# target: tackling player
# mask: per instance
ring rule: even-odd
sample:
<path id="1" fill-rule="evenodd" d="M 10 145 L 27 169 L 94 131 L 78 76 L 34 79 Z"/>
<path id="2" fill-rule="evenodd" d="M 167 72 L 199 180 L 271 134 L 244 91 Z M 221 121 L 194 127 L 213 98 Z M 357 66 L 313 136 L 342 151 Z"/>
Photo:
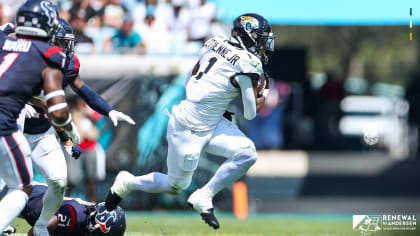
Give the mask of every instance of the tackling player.
<path id="1" fill-rule="evenodd" d="M 55 136 L 54 128 L 50 125 L 47 115 L 44 110 L 45 102 L 38 99 L 35 107 L 36 113 L 31 115 L 33 117 L 25 119 L 24 130 L 25 136 L 28 140 L 32 149 L 32 159 L 36 170 L 40 172 L 47 182 L 50 187 L 44 196 L 44 206 L 40 216 L 34 227 L 34 231 L 36 235 L 40 232 L 46 232 L 46 226 L 49 220 L 60 205 L 63 198 L 67 180 L 67 171 L 66 162 L 61 148 Z M 113 110 L 109 104 L 101 97 L 87 86 L 80 78 L 79 73 L 80 64 L 77 56 L 73 53 L 74 41 L 74 37 L 70 23 L 59 17 L 59 26 L 55 38 L 55 44 L 64 50 L 66 58 L 63 81 L 62 86 L 64 90 L 69 84 L 75 92 L 89 105 L 98 112 L 104 115 L 109 115 L 115 126 L 120 119 L 134 125 L 134 121 L 128 116 L 120 112 Z M 63 144 L 67 154 L 70 156 L 78 157 L 72 142 L 65 132 L 56 130 L 60 140 Z M 8 29 L 9 32 L 13 29 Z"/>
<path id="2" fill-rule="evenodd" d="M 45 195 L 44 202 L 44 207 L 41 215 L 35 226 L 35 234 L 46 232 L 46 225 L 61 203 L 63 196 L 67 178 L 67 169 L 64 156 L 58 143 L 55 137 L 55 133 L 48 120 L 48 117 L 45 111 L 45 101 L 32 99 L 32 102 L 36 102 L 35 111 L 29 115 L 24 124 L 19 125 L 24 128 L 25 136 L 28 140 L 32 149 L 32 159 L 35 167 L 45 178 L 50 188 Z M 111 106 L 101 97 L 87 86 L 80 78 L 79 73 L 80 64 L 77 56 L 73 53 L 74 43 L 74 37 L 70 23 L 59 17 L 59 26 L 55 38 L 54 43 L 65 51 L 67 57 L 65 65 L 63 82 L 62 86 L 64 90 L 69 84 L 75 92 L 90 106 L 96 111 L 104 115 L 108 115 L 116 127 L 120 119 L 131 124 L 136 124 L 130 117 L 120 112 L 113 110 Z M 59 130 L 55 127 L 60 140 L 63 144 L 67 154 L 76 158 L 80 155 L 80 151 L 76 148 L 72 147 L 73 143 L 65 132 Z M 1 27 L 2 31 L 8 34 L 13 34 L 15 30 L 15 25 L 8 23 Z M 53 6 L 54 10 L 57 7 Z"/>
<path id="3" fill-rule="evenodd" d="M 155 172 L 136 177 L 125 171 L 121 171 L 117 176 L 106 198 L 106 209 L 111 210 L 129 193 L 134 190 L 139 190 L 156 193 L 171 193 L 176 194 L 185 189 L 189 186 L 194 172 L 196 170 L 201 153 L 205 152 L 227 158 L 207 184 L 193 193 L 188 199 L 188 204 L 201 214 L 203 220 L 215 229 L 219 228 L 219 224 L 213 212 L 212 199 L 220 190 L 228 186 L 245 174 L 258 158 L 253 142 L 242 133 L 235 124 L 222 116 L 232 100 L 241 94 L 244 111 L 244 117 L 249 120 L 254 118 L 263 106 L 265 101 L 262 89 L 269 85 L 264 79 L 259 86 L 258 81 L 263 73 L 262 63 L 268 63 L 268 52 L 274 50 L 274 37 L 269 22 L 261 16 L 256 14 L 244 14 L 234 20 L 230 39 L 219 37 L 214 37 L 206 42 L 199 55 L 198 62 L 187 77 L 184 85 L 186 89 L 186 98 L 177 106 L 173 107 L 167 130 L 168 149 L 167 162 L 168 174 Z"/>
<path id="4" fill-rule="evenodd" d="M 33 0 L 24 2 L 19 8 L 16 15 L 17 24 L 15 30 L 16 38 L 7 37 L 4 33 L 0 31 L 0 58 L 2 58 L 0 66 L 0 176 L 6 183 L 8 187 L 8 192 L 0 202 L 0 232 L 2 232 L 20 212 L 24 207 L 32 190 L 32 162 L 30 158 L 30 148 L 20 129 L 18 129 L 17 120 L 20 112 L 31 97 L 37 95 L 43 90 L 46 97 L 46 107 L 52 123 L 56 126 L 63 128 L 67 135 L 77 140 L 77 132 L 71 125 L 71 118 L 61 85 L 66 57 L 60 48 L 48 45 L 47 42 L 53 38 L 59 22 L 50 1 Z"/>

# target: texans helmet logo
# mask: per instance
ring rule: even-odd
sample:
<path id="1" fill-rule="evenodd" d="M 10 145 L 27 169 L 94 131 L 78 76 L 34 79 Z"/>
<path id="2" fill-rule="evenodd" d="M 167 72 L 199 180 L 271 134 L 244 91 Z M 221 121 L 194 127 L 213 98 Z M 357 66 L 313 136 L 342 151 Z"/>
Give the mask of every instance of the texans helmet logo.
<path id="1" fill-rule="evenodd" d="M 57 16 L 55 11 L 52 7 L 52 3 L 48 1 L 42 1 L 41 3 L 41 7 L 48 19 L 48 25 L 51 26 L 55 24 Z"/>
<path id="2" fill-rule="evenodd" d="M 116 222 L 117 216 L 115 211 L 110 212 L 106 211 L 104 211 L 102 212 L 97 214 L 95 218 L 95 222 L 99 225 L 101 230 L 103 233 L 107 233 L 110 231 L 111 227 L 112 224 Z"/>

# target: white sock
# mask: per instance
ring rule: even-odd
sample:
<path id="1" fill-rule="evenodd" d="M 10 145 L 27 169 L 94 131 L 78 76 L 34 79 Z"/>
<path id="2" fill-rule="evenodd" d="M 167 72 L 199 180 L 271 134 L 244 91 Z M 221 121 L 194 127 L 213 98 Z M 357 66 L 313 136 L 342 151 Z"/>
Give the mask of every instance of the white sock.
<path id="1" fill-rule="evenodd" d="M 43 198 L 43 205 L 40 216 L 37 221 L 36 224 L 37 225 L 43 226 L 47 226 L 50 220 L 57 211 L 61 205 L 63 199 L 64 193 L 64 188 L 60 188 L 59 186 L 54 187 L 50 184 Z"/>
<path id="2" fill-rule="evenodd" d="M 165 174 L 157 172 L 153 172 L 142 176 L 137 176 L 132 179 L 131 184 L 131 189 L 134 190 L 139 190 L 152 193 L 172 193 L 175 191 L 174 190 L 168 181 L 168 176 Z"/>
<path id="3" fill-rule="evenodd" d="M 5 228 L 13 222 L 13 221 L 20 213 L 24 208 L 28 200 L 28 196 L 26 193 L 19 189 L 9 189 L 7 193 L 4 197 L 0 202 L 0 232 L 3 232 Z"/>
<path id="4" fill-rule="evenodd" d="M 207 184 L 208 189 L 213 193 L 213 196 L 225 187 L 230 186 L 237 180 L 245 174 L 248 170 L 255 162 L 257 157 L 255 152 L 250 150 L 246 150 L 235 157 L 231 160 L 226 160 L 218 169 L 214 175 Z"/>

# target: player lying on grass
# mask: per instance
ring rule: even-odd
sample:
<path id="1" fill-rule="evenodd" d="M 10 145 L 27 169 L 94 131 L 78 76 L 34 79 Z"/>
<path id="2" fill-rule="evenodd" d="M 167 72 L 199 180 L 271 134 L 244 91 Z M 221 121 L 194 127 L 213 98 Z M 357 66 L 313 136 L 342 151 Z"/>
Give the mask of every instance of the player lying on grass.
<path id="1" fill-rule="evenodd" d="M 145 175 L 136 177 L 125 171 L 119 172 L 106 198 L 105 205 L 108 210 L 114 209 L 121 200 L 133 190 L 139 190 L 155 193 L 169 193 L 176 194 L 187 188 L 191 182 L 193 174 L 197 167 L 201 153 L 205 152 L 227 158 L 207 184 L 193 193 L 188 199 L 188 204 L 201 214 L 203 220 L 215 229 L 219 228 L 219 224 L 214 214 L 212 199 L 219 191 L 228 186 L 245 174 L 250 167 L 256 162 L 257 154 L 253 142 L 242 133 L 236 125 L 223 116 L 233 98 L 241 95 L 244 109 L 244 117 L 249 120 L 254 118 L 263 106 L 265 101 L 263 90 L 268 83 L 264 79 L 258 83 L 263 74 L 263 64 L 268 62 L 268 51 L 272 51 L 274 46 L 274 37 L 269 22 L 263 17 L 256 14 L 244 14 L 234 20 L 230 39 L 219 37 L 214 37 L 206 42 L 200 53 L 198 62 L 187 77 L 184 85 L 186 89 L 186 98 L 178 106 L 174 106 L 169 121 L 167 131 L 168 148 L 167 161 L 168 174 L 153 172 Z"/>
<path id="2" fill-rule="evenodd" d="M 96 203 L 86 202 L 79 198 L 71 198 L 65 197 L 60 207 L 53 217 L 50 219 L 47 227 L 50 234 L 60 236 L 97 236 L 101 235 L 114 236 L 120 236 L 124 235 L 126 225 L 125 214 L 122 208 L 118 207 L 114 210 L 109 212 L 105 210 L 104 203 L 94 204 Z M 19 217 L 25 219 L 27 223 L 33 226 L 40 216 L 43 203 L 42 199 L 47 190 L 47 185 L 36 183 L 33 186 L 33 190 L 29 197 L 28 202 Z M 29 236 L 33 236 L 33 229 L 32 227 L 28 233 Z"/>

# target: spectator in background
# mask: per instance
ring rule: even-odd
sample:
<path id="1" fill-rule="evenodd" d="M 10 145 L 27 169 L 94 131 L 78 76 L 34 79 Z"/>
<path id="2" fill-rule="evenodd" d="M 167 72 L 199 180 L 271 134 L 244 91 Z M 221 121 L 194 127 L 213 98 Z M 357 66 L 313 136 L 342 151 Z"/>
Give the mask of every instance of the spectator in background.
<path id="1" fill-rule="evenodd" d="M 77 14 L 73 16 L 71 22 L 70 21 L 75 37 L 75 52 L 78 54 L 91 54 L 95 53 L 95 48 L 93 40 L 88 36 L 85 34 L 85 30 L 87 26 L 86 16 L 82 13 L 81 14 Z"/>
<path id="2" fill-rule="evenodd" d="M 344 83 L 343 79 L 337 78 L 333 73 L 329 72 L 327 75 L 327 80 L 324 85 L 320 89 L 319 93 L 320 99 L 318 113 L 316 121 L 317 132 L 317 136 L 316 141 L 319 143 L 316 145 L 322 149 L 337 149 L 341 147 L 342 143 L 342 136 L 339 130 L 339 121 L 342 115 L 342 112 L 340 106 L 341 100 L 346 96 L 346 92 L 344 87 Z"/>
<path id="3" fill-rule="evenodd" d="M 169 13 L 167 21 L 169 30 L 171 54 L 182 55 L 194 55 L 202 48 L 202 43 L 188 43 L 188 27 L 191 23 L 190 10 L 186 6 L 186 0 L 172 0 L 172 9 Z"/>
<path id="4" fill-rule="evenodd" d="M 74 0 L 73 3 L 73 4 L 69 11 L 70 13 L 70 20 L 72 21 L 77 18 L 84 18 L 85 21 L 89 21 L 88 20 L 96 15 L 96 11 L 94 9 L 90 4 L 90 1 L 86 0 Z"/>
<path id="5" fill-rule="evenodd" d="M 187 28 L 189 24 L 190 18 L 188 9 L 185 5 L 186 1 L 184 0 L 172 0 L 172 9 L 169 13 L 168 17 L 166 21 L 169 31 L 170 41 L 171 39 L 171 44 L 170 48 L 172 49 L 171 53 L 178 54 L 184 52 L 185 50 L 186 43 L 188 39 L 188 33 Z"/>
<path id="6" fill-rule="evenodd" d="M 138 4 L 138 0 L 121 0 L 121 2 L 122 6 L 126 9 L 128 14 L 132 14 L 132 12 L 136 7 Z"/>
<path id="7" fill-rule="evenodd" d="M 327 80 L 325 84 L 321 87 L 320 92 L 321 99 L 322 99 L 324 103 L 331 104 L 336 105 L 334 106 L 339 106 L 339 104 L 346 94 L 344 86 L 344 82 L 331 73 L 327 73 Z"/>
<path id="8" fill-rule="evenodd" d="M 143 54 L 145 50 L 144 46 L 142 43 L 142 39 L 140 35 L 135 31 L 133 29 L 134 22 L 132 18 L 126 17 L 123 22 L 119 30 L 111 37 L 106 40 L 104 44 L 104 51 L 107 52 L 112 51 L 120 53 L 139 53 Z"/>
<path id="9" fill-rule="evenodd" d="M 99 132 L 96 126 L 96 120 L 99 118 L 95 112 L 89 107 L 86 104 L 80 97 L 76 96 L 69 99 L 69 103 L 73 120 L 79 132 L 81 140 L 80 147 L 83 151 L 78 160 L 71 158 L 67 158 L 68 170 L 68 188 L 67 196 L 69 196 L 73 188 L 81 182 L 84 176 L 89 201 L 94 202 L 96 201 L 95 190 L 95 182 L 99 179 L 98 174 L 98 165 L 97 148 L 99 147 L 97 140 L 99 137 Z"/>
<path id="10" fill-rule="evenodd" d="M 210 34 L 211 26 L 212 22 L 214 22 L 216 15 L 216 7 L 214 3 L 210 3 L 205 0 L 199 0 L 199 4 L 197 6 L 193 6 L 190 12 L 190 18 L 188 28 L 188 41 L 198 41 L 203 43 Z"/>
<path id="11" fill-rule="evenodd" d="M 124 15 L 125 15 L 127 11 L 126 10 L 122 5 L 120 1 L 121 0 L 106 0 L 106 2 L 103 7 L 98 13 L 103 17 L 103 25 L 117 29 L 119 29 L 121 26 L 123 22 Z"/>
<path id="12" fill-rule="evenodd" d="M 5 4 L 0 3 L 0 25 L 6 24 L 7 23 L 11 21 L 10 11 L 11 11 L 9 6 Z"/>
<path id="13" fill-rule="evenodd" d="M 169 12 L 168 18 L 166 22 L 168 25 L 169 30 L 174 31 L 176 31 L 186 33 L 187 27 L 189 23 L 190 19 L 189 10 L 185 6 L 185 0 L 173 0 L 171 1 L 172 5 L 172 11 Z"/>
<path id="14" fill-rule="evenodd" d="M 6 18 L 4 13 L 5 13 L 3 4 L 0 3 L 0 25 L 2 25 L 6 23 L 7 23 Z"/>
<path id="15" fill-rule="evenodd" d="M 146 16 L 142 22 L 138 22 L 136 29 L 140 33 L 141 37 L 146 49 L 147 54 L 168 54 L 170 50 L 169 45 L 169 36 L 167 27 L 160 21 L 155 18 L 155 14 L 157 3 L 155 0 L 146 0 L 145 11 Z"/>

